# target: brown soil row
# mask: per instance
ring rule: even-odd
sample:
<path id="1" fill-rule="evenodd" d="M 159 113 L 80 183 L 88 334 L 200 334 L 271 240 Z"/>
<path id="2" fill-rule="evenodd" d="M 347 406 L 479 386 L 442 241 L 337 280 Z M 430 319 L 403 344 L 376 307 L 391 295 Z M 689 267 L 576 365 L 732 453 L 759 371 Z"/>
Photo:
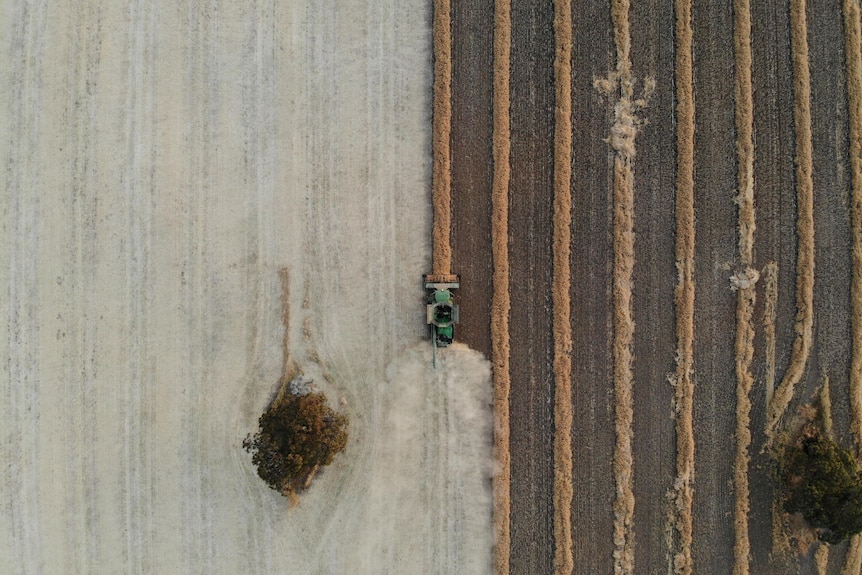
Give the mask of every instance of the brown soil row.
<path id="1" fill-rule="evenodd" d="M 845 37 L 845 73 L 847 85 L 849 120 L 849 148 L 851 175 L 852 274 L 851 287 L 851 311 L 852 347 L 849 389 L 851 408 L 851 430 L 855 438 L 858 450 L 862 455 L 862 24 L 858 0 L 843 0 L 843 10 Z M 862 536 L 857 535 L 852 538 L 841 575 L 857 575 L 862 569 Z"/>
<path id="2" fill-rule="evenodd" d="M 753 383 L 751 368 L 754 334 L 752 319 L 756 297 L 755 286 L 758 274 L 750 268 L 752 264 L 755 226 L 754 197 L 753 91 L 752 84 L 751 18 L 749 0 L 734 0 L 735 116 L 737 132 L 738 176 L 738 248 L 742 271 L 736 275 L 737 280 L 734 285 L 738 288 L 735 346 L 736 398 L 736 452 L 733 471 L 734 495 L 734 575 L 748 575 L 749 569 L 750 547 L 748 517 L 750 507 L 748 474 L 749 448 L 751 442 L 750 419 L 751 406 L 750 393 Z"/>
<path id="3" fill-rule="evenodd" d="M 495 436 L 494 443 L 497 472 L 494 478 L 494 523 L 495 537 L 494 570 L 499 575 L 507 575 L 509 571 L 510 539 L 510 486 L 509 403 L 510 384 L 509 373 L 509 313 L 510 309 L 508 243 L 508 192 L 510 176 L 510 159 L 509 80 L 511 41 L 511 11 L 510 0 L 495 0 L 494 21 L 493 127 L 492 146 L 493 167 L 491 228 L 493 269 L 493 289 L 491 309 L 491 327 L 492 365 L 494 385 Z"/>
<path id="4" fill-rule="evenodd" d="M 675 292 L 677 352 L 676 370 L 673 378 L 677 445 L 676 478 L 674 485 L 674 504 L 675 516 L 672 521 L 676 534 L 673 562 L 674 572 L 679 575 L 691 575 L 693 568 L 691 550 L 693 533 L 692 518 L 693 486 L 695 467 L 695 445 L 693 427 L 694 310 L 695 296 L 694 263 L 695 247 L 694 180 L 694 137 L 695 125 L 693 79 L 693 41 L 691 0 L 677 0 L 676 5 L 677 160 L 676 191 L 676 262 L 679 276 Z"/>
<path id="5" fill-rule="evenodd" d="M 572 129 L 571 68 L 572 35 L 571 0 L 555 0 L 554 24 L 556 53 L 554 63 L 556 105 L 555 114 L 554 187 L 553 285 L 552 290 L 554 313 L 553 327 L 554 337 L 554 378 L 555 382 L 554 407 L 555 432 L 554 439 L 554 512 L 555 544 L 555 572 L 560 575 L 569 575 L 574 569 L 572 530 L 573 471 L 571 430 L 573 426 L 572 395 L 572 370 L 571 283 L 570 257 L 571 253 L 572 203 L 571 197 Z"/>
<path id="6" fill-rule="evenodd" d="M 615 149 L 613 192 L 614 197 L 613 220 L 613 247 L 614 255 L 613 278 L 613 293 L 615 425 L 616 438 L 613 465 L 616 484 L 616 494 L 614 504 L 614 570 L 617 575 L 634 573 L 634 542 L 633 441 L 633 354 L 634 322 L 632 316 L 632 278 L 635 259 L 634 250 L 634 141 L 638 126 L 633 100 L 634 84 L 631 72 L 629 18 L 630 1 L 626 0 L 613 0 L 611 11 L 617 56 L 615 77 L 611 79 L 619 90 L 620 97 L 615 106 L 615 122 L 611 132 L 610 144 Z"/>
<path id="7" fill-rule="evenodd" d="M 451 218 L 451 165 L 450 140 L 452 109 L 451 104 L 452 50 L 450 0 L 435 0 L 433 22 L 434 68 L 433 103 L 433 131 L 432 135 L 433 157 L 432 190 L 433 212 L 433 272 L 437 274 L 446 274 L 451 272 L 451 251 L 450 240 Z"/>
<path id="8" fill-rule="evenodd" d="M 807 23 L 804 0 L 792 0 L 791 5 L 791 39 L 794 76 L 794 120 L 796 135 L 797 222 L 798 245 L 796 290 L 797 312 L 795 328 L 796 334 L 789 366 L 767 409 L 766 432 L 768 441 L 772 438 L 781 417 L 792 398 L 795 386 L 802 378 L 810 353 L 813 327 L 814 239 L 812 134 L 811 129 L 809 54 L 807 36 Z"/>

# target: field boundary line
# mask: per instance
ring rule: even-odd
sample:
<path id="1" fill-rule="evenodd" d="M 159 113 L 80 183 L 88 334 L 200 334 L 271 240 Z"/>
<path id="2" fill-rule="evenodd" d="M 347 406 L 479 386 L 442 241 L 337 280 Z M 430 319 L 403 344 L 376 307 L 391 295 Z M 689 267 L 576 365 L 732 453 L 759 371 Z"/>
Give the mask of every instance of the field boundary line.
<path id="1" fill-rule="evenodd" d="M 754 194 L 753 95 L 752 80 L 751 18 L 749 0 L 734 0 L 735 120 L 737 133 L 738 181 L 738 245 L 741 269 L 732 277 L 732 284 L 737 290 L 736 330 L 734 347 L 736 381 L 736 449 L 733 471 L 734 499 L 734 525 L 733 575 L 749 575 L 750 546 L 748 516 L 750 508 L 748 468 L 751 439 L 750 419 L 751 405 L 750 393 L 753 386 L 752 368 L 754 331 L 752 320 L 756 297 L 755 286 L 759 276 L 752 267 L 755 225 Z"/>
<path id="2" fill-rule="evenodd" d="M 676 328 L 677 349 L 676 370 L 671 379 L 674 389 L 674 415 L 676 427 L 677 459 L 677 473 L 672 492 L 674 505 L 669 521 L 676 533 L 673 545 L 673 572 L 678 575 L 692 575 L 693 563 L 691 550 L 693 534 L 692 512 L 693 502 L 693 485 L 695 470 L 695 446 L 693 426 L 694 312 L 695 291 L 694 268 L 695 246 L 694 181 L 694 140 L 695 126 L 693 80 L 692 0 L 675 0 L 676 25 L 675 76 L 677 103 L 677 131 L 676 218 L 676 266 L 678 273 L 678 282 L 675 288 Z"/>
<path id="3" fill-rule="evenodd" d="M 862 25 L 858 0 L 843 0 L 843 13 L 845 44 L 845 70 L 849 115 L 849 156 L 851 172 L 851 221 L 852 249 L 851 262 L 852 268 L 851 291 L 851 334 L 852 348 L 849 378 L 849 389 L 851 409 L 851 430 L 858 452 L 857 457 L 862 457 Z M 841 575 L 858 575 L 862 569 L 862 536 L 857 535 L 852 538 Z"/>
<path id="4" fill-rule="evenodd" d="M 451 249 L 450 240 L 451 218 L 451 155 L 450 142 L 452 110 L 451 105 L 451 84 L 452 70 L 451 51 L 452 47 L 451 26 L 451 9 L 450 0 L 434 0 L 433 29 L 434 72 L 433 89 L 433 131 L 432 135 L 433 159 L 432 187 L 433 209 L 433 243 L 432 266 L 435 274 L 447 274 L 451 272 Z"/>
<path id="5" fill-rule="evenodd" d="M 555 382 L 554 409 L 555 428 L 554 439 L 554 512 L 555 534 L 555 574 L 570 575 L 574 569 L 572 530 L 573 473 L 572 432 L 573 425 L 571 356 L 572 348 L 571 299 L 571 237 L 572 215 L 571 181 L 572 171 L 572 91 L 571 87 L 572 35 L 571 0 L 554 0 L 555 54 L 554 66 L 556 99 L 555 112 L 554 189 L 553 287 L 554 378 Z"/>
<path id="6" fill-rule="evenodd" d="M 810 354 L 813 334 L 814 242 L 812 134 L 811 129 L 809 54 L 807 35 L 806 0 L 791 0 L 790 12 L 791 26 L 791 46 L 794 80 L 794 120 L 796 144 L 797 229 L 796 296 L 797 312 L 795 324 L 796 337 L 793 344 L 790 363 L 780 384 L 767 408 L 766 437 L 770 444 L 780 420 L 791 400 L 796 386 L 803 376 Z"/>
<path id="7" fill-rule="evenodd" d="M 510 0 L 495 0 L 494 11 L 493 70 L 493 122 L 492 145 L 493 169 L 491 234 L 492 238 L 493 288 L 491 307 L 491 337 L 495 424 L 494 450 L 497 467 L 493 483 L 493 521 L 495 535 L 494 568 L 496 575 L 508 575 L 510 555 L 510 481 L 511 475 L 509 417 L 510 376 L 509 317 L 510 306 L 508 244 L 508 197 L 510 174 L 510 123 L 509 112 L 510 88 L 511 8 Z"/>

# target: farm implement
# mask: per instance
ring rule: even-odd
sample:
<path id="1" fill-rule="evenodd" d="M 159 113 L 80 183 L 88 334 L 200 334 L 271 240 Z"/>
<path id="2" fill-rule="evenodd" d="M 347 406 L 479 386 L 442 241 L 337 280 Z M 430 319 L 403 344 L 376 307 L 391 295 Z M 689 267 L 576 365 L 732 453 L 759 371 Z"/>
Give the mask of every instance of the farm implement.
<path id="1" fill-rule="evenodd" d="M 432 332 L 433 357 L 432 363 L 436 368 L 436 356 L 438 347 L 447 347 L 452 343 L 454 336 L 454 324 L 459 322 L 459 306 L 455 304 L 451 290 L 459 288 L 460 282 L 459 276 L 454 274 L 423 274 L 424 288 L 429 291 L 426 297 L 426 323 L 431 326 Z"/>

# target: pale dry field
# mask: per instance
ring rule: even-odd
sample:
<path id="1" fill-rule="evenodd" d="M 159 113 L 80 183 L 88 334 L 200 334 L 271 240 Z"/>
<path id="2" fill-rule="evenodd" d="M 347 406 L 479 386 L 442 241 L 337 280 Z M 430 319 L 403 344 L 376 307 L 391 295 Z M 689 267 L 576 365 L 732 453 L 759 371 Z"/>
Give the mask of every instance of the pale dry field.
<path id="1" fill-rule="evenodd" d="M 0 344 L 0 573 L 484 573 L 491 569 L 491 367 L 480 354 L 457 346 L 443 356 L 440 369 L 432 373 L 421 307 L 420 273 L 430 271 L 431 7 L 417 0 L 319 2 L 14 2 L 0 2 L 0 179 L 0 290 L 7 328 Z M 351 417 L 351 444 L 294 508 L 258 480 L 241 443 L 275 390 L 287 354 Z"/>

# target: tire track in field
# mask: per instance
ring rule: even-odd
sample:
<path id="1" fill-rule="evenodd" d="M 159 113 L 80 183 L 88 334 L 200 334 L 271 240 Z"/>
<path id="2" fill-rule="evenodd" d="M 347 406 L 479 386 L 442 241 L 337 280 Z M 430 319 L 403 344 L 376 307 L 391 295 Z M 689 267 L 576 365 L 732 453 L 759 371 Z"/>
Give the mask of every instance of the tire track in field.
<path id="1" fill-rule="evenodd" d="M 434 73 L 433 98 L 433 130 L 432 135 L 433 157 L 432 192 L 434 213 L 433 222 L 433 260 L 432 265 L 434 273 L 445 274 L 451 273 L 451 249 L 450 240 L 451 218 L 451 165 L 450 142 L 452 109 L 451 98 L 452 59 L 451 10 L 450 0 L 435 0 L 433 17 Z"/>
<path id="2" fill-rule="evenodd" d="M 751 369 L 754 333 L 752 318 L 756 299 L 755 285 L 759 275 L 752 268 L 755 225 L 754 196 L 754 159 L 751 24 L 749 0 L 734 0 L 735 116 L 737 135 L 736 145 L 738 162 L 738 244 L 740 269 L 732 279 L 732 285 L 737 291 L 736 331 L 734 346 L 736 383 L 736 447 L 733 471 L 734 501 L 734 561 L 732 570 L 734 575 L 746 575 L 749 571 L 750 545 L 748 519 L 750 506 L 748 469 L 751 438 L 750 420 L 751 404 L 750 394 L 753 383 Z"/>
<path id="3" fill-rule="evenodd" d="M 495 536 L 494 570 L 497 575 L 508 575 L 510 554 L 510 483 L 509 408 L 510 381 L 509 370 L 509 312 L 510 308 L 508 242 L 508 194 L 510 174 L 510 120 L 509 116 L 511 32 L 511 0 L 495 0 L 493 54 L 494 61 L 492 114 L 493 118 L 492 150 L 493 166 L 491 232 L 492 237 L 493 287 L 491 310 L 492 375 L 494 383 L 494 452 L 497 468 L 493 483 L 493 520 Z"/>
<path id="4" fill-rule="evenodd" d="M 560 575 L 572 573 L 574 566 L 571 511 L 574 492 L 573 482 L 572 439 L 573 420 L 572 405 L 572 363 L 571 286 L 571 245 L 572 211 L 571 185 L 572 173 L 572 102 L 571 93 L 572 33 L 571 0 L 555 0 L 554 22 L 556 51 L 554 65 L 556 101 L 555 115 L 553 280 L 554 382 L 554 418 L 555 422 L 554 445 L 554 513 L 555 535 L 555 572 Z"/>
<path id="5" fill-rule="evenodd" d="M 187 229 L 185 233 L 184 260 L 182 268 L 183 304 L 187 314 L 184 380 L 187 384 L 181 412 L 181 457 L 186 466 L 181 511 L 187 526 L 182 535 L 182 549 L 187 571 L 204 570 L 210 572 L 215 570 L 214 561 L 216 551 L 213 547 L 212 500 L 206 495 L 209 490 L 209 475 L 206 468 L 203 434 L 199 422 L 207 419 L 207 398 L 205 390 L 213 380 L 206 354 L 212 347 L 213 332 L 209 328 L 210 285 L 206 276 L 209 265 L 207 200 L 212 194 L 212 161 L 210 144 L 213 140 L 217 83 L 213 36 L 219 23 L 219 5 L 206 5 L 202 2 L 193 2 L 187 9 L 189 36 L 185 49 L 185 105 L 190 117 L 188 132 Z"/>
<path id="6" fill-rule="evenodd" d="M 275 87 L 278 81 L 272 55 L 274 7 L 269 3 L 250 3 L 242 11 L 242 21 L 255 22 L 246 28 L 241 46 L 242 54 L 240 73 L 241 98 L 242 182 L 247 194 L 244 204 L 243 253 L 248 265 L 246 291 L 249 302 L 243 324 L 247 335 L 244 353 L 247 362 L 242 378 L 244 384 L 232 401 L 241 406 L 234 421 L 234 429 L 229 441 L 238 441 L 256 425 L 260 413 L 256 400 L 260 394 L 259 384 L 268 387 L 272 384 L 264 378 L 266 334 L 278 308 L 282 334 L 282 367 L 279 382 L 289 381 L 296 373 L 296 362 L 290 351 L 290 343 L 295 331 L 291 325 L 291 288 L 302 281 L 286 266 L 278 270 L 279 298 L 276 302 L 268 285 L 272 272 L 269 262 L 273 261 L 271 237 L 274 217 L 271 208 L 275 203 L 273 175 L 275 162 L 278 121 L 272 109 Z M 272 544 L 275 536 L 273 517 L 267 513 L 260 516 L 250 514 L 245 518 L 242 544 L 249 550 L 247 572 L 256 574 L 273 572 L 277 554 L 282 548 Z M 242 505 L 254 509 L 263 509 L 270 505 L 269 493 L 261 491 L 259 478 L 249 463 L 248 454 L 241 449 L 232 449 L 231 460 L 237 477 L 241 478 Z M 308 158 L 298 153 L 291 161 L 312 164 Z M 301 110 L 307 98 L 303 93 L 296 107 Z M 301 138 L 301 130 L 295 130 L 291 138 Z"/>
<path id="7" fill-rule="evenodd" d="M 8 375 L 1 389 L 3 400 L 3 425 L 5 465 L 3 483 L 8 483 L 9 502 L 4 505 L 4 524 L 8 521 L 13 549 L 3 550 L 14 558 L 8 561 L 19 568 L 43 572 L 45 568 L 41 537 L 39 500 L 40 444 L 39 424 L 41 379 L 38 351 L 39 339 L 37 257 L 42 229 L 39 216 L 40 158 L 38 143 L 42 102 L 42 58 L 45 40 L 45 9 L 43 5 L 23 6 L 12 24 L 8 47 L 15 55 L 11 78 L 15 86 L 10 92 L 7 109 L 10 132 L 7 138 L 9 155 L 3 159 L 6 176 L 3 229 L 8 233 L 6 245 L 11 247 L 3 262 L 7 266 L 3 273 L 8 282 L 6 297 L 6 356 L 2 360 Z"/>
<path id="8" fill-rule="evenodd" d="M 71 150 L 69 171 L 72 179 L 68 198 L 70 220 L 64 283 L 67 292 L 66 329 L 70 352 L 66 357 L 65 413 L 66 417 L 64 424 L 70 433 L 64 479 L 69 491 L 64 529 L 70 536 L 63 562 L 81 573 L 93 571 L 100 562 L 102 543 L 98 531 L 97 495 L 94 483 L 96 460 L 95 448 L 96 424 L 96 317 L 97 304 L 94 300 L 96 259 L 99 242 L 96 220 L 97 198 L 95 182 L 97 173 L 95 131 L 97 120 L 96 94 L 98 90 L 97 71 L 101 62 L 101 20 L 90 7 L 81 14 L 82 22 L 76 22 L 68 27 L 70 49 L 67 64 L 70 73 L 67 105 L 69 128 L 64 146 Z"/>
<path id="9" fill-rule="evenodd" d="M 144 573 L 144 551 L 153 547 L 153 526 L 152 503 L 144 504 L 153 486 L 151 415 L 154 409 L 153 382 L 155 371 L 151 345 L 153 297 L 152 236 L 155 151 L 153 147 L 153 67 L 155 55 L 155 11 L 144 3 L 137 0 L 129 5 L 127 93 L 125 108 L 128 112 L 125 126 L 127 152 L 124 193 L 126 205 L 128 242 L 124 259 L 126 263 L 126 323 L 129 327 L 131 349 L 127 357 L 127 379 L 124 394 L 124 426 L 127 436 L 123 444 L 123 474 L 124 564 L 127 573 Z"/>
<path id="10" fill-rule="evenodd" d="M 779 422 L 793 396 L 794 389 L 803 376 L 810 354 L 812 342 L 814 303 L 814 258 L 813 173 L 811 118 L 810 99 L 810 73 L 808 59 L 806 0 L 792 0 L 790 8 L 791 30 L 791 47 L 794 77 L 794 120 L 796 144 L 797 230 L 798 239 L 797 254 L 796 304 L 797 308 L 795 327 L 796 334 L 787 371 L 767 408 L 766 429 L 767 444 L 771 442 Z"/>
<path id="11" fill-rule="evenodd" d="M 677 351 L 677 365 L 673 377 L 677 451 L 677 474 L 673 488 L 674 516 L 670 519 L 676 534 L 673 546 L 673 571 L 680 575 L 692 575 L 693 565 L 691 550 L 693 533 L 692 513 L 695 466 L 695 446 L 693 426 L 694 313 L 695 293 L 694 267 L 695 247 L 694 178 L 694 149 L 695 125 L 693 79 L 693 41 L 691 0 L 676 0 L 676 64 L 675 77 L 677 92 L 677 161 L 676 194 L 676 264 L 679 276 L 675 292 Z"/>
<path id="12" fill-rule="evenodd" d="M 845 46 L 845 72 L 849 113 L 849 156 L 851 176 L 851 204 L 850 209 L 852 241 L 851 265 L 852 269 L 851 290 L 851 336 L 852 346 L 849 385 L 851 430 L 856 442 L 858 453 L 857 457 L 862 456 L 862 17 L 858 0 L 843 0 L 843 11 Z M 862 535 L 852 537 L 841 575 L 858 575 L 862 569 Z"/>

